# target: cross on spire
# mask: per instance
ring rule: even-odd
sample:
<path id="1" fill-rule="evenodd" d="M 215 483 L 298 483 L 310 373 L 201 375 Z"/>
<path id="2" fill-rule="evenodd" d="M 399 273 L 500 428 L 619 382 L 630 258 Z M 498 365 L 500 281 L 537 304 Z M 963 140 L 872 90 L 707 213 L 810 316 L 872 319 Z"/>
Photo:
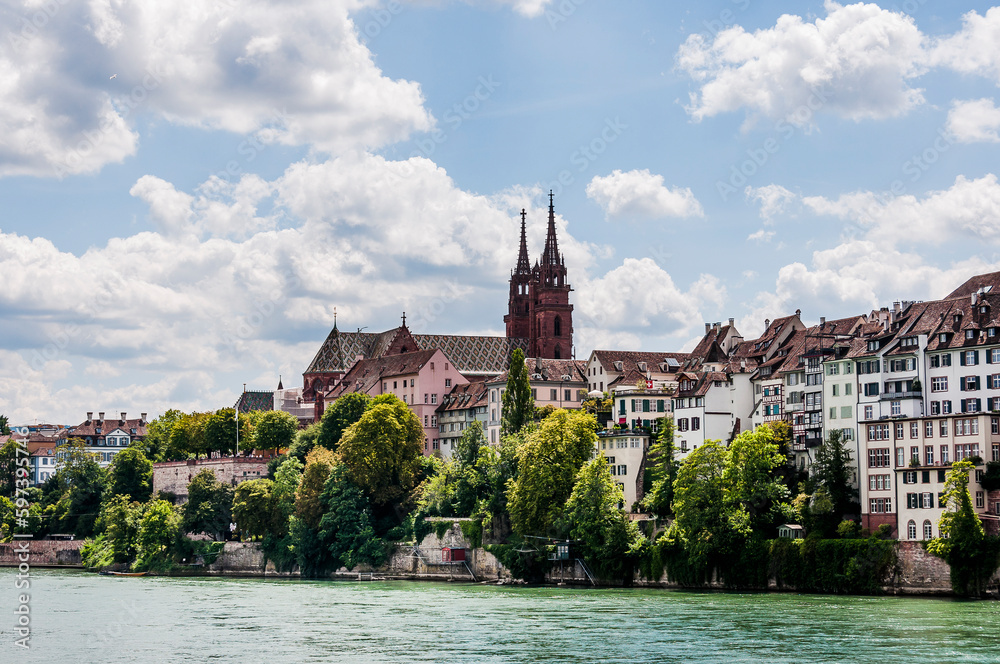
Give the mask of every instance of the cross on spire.
<path id="1" fill-rule="evenodd" d="M 521 215 L 521 229 L 520 244 L 516 273 L 525 275 L 530 274 L 531 269 L 526 242 L 526 211 L 522 208 Z"/>
<path id="2" fill-rule="evenodd" d="M 556 234 L 554 206 L 554 193 L 550 190 L 550 199 L 548 229 L 544 252 L 541 261 L 543 265 L 559 265 L 560 263 Z"/>
<path id="3" fill-rule="evenodd" d="M 405 310 L 402 314 L 402 327 L 406 328 L 406 317 Z"/>

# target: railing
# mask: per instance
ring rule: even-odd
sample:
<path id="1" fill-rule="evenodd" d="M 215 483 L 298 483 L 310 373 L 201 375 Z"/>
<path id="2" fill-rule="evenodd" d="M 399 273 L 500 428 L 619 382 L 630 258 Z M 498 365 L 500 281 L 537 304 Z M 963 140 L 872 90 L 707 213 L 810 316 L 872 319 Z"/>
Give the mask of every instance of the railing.
<path id="1" fill-rule="evenodd" d="M 884 393 L 880 396 L 880 400 L 896 400 L 916 398 L 922 398 L 922 391 L 910 391 L 908 392 L 898 392 Z"/>

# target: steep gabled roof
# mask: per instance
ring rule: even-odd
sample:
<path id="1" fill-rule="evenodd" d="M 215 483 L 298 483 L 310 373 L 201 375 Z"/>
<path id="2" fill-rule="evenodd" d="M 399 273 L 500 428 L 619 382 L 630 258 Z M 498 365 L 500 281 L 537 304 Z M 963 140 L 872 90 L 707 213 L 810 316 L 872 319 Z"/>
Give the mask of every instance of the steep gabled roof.
<path id="1" fill-rule="evenodd" d="M 375 388 L 381 380 L 397 376 L 405 376 L 418 373 L 423 367 L 438 351 L 434 350 L 425 350 L 385 356 L 377 358 L 361 360 L 357 362 L 336 386 L 327 393 L 327 398 L 332 400 L 351 392 L 362 392 L 370 394 L 380 394 Z"/>
<path id="2" fill-rule="evenodd" d="M 562 360 L 539 358 L 526 358 L 525 363 L 528 374 L 531 381 L 538 381 L 565 382 L 562 376 L 569 376 L 568 381 L 587 383 L 586 368 L 587 362 L 583 360 Z M 499 382 L 506 381 L 508 374 L 506 370 L 489 382 Z M 542 376 L 536 379 L 535 376 Z"/>
<path id="3" fill-rule="evenodd" d="M 985 292 L 992 293 L 1000 292 L 1000 272 L 989 273 L 973 276 L 943 299 L 947 300 L 964 297 L 967 298 L 984 289 L 989 289 Z"/>
<path id="4" fill-rule="evenodd" d="M 441 413 L 456 411 L 474 407 L 487 405 L 487 392 L 485 381 L 476 381 L 469 383 L 462 383 L 454 386 L 449 394 L 445 395 L 441 404 L 435 411 Z"/>

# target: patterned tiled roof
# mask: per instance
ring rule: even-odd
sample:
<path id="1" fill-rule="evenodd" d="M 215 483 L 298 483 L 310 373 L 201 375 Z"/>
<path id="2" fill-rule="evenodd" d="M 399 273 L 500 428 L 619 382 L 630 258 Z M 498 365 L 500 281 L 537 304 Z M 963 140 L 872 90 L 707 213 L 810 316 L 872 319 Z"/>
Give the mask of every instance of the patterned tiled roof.
<path id="1" fill-rule="evenodd" d="M 466 375 L 496 375 L 504 370 L 515 347 L 527 351 L 528 339 L 485 336 L 410 334 L 407 328 L 401 327 L 380 333 L 342 332 L 335 327 L 328 336 L 311 363 L 305 373 L 347 372 L 358 358 L 371 359 L 382 357 L 392 348 L 406 345 L 406 339 L 412 339 L 414 350 L 426 350 L 441 349 L 458 371 Z"/>
<path id="2" fill-rule="evenodd" d="M 254 411 L 269 411 L 273 410 L 273 405 L 274 393 L 271 391 L 245 391 L 240 396 L 234 406 L 240 413 L 248 413 Z"/>
<path id="3" fill-rule="evenodd" d="M 587 362 L 583 360 L 563 360 L 536 358 L 526 358 L 525 362 L 531 382 L 544 381 L 563 382 L 563 376 L 570 376 L 569 381 L 586 383 L 586 368 Z M 506 370 L 490 381 L 492 383 L 506 381 L 508 373 Z M 533 378 L 539 374 L 541 378 Z"/>
<path id="4" fill-rule="evenodd" d="M 436 412 L 441 413 L 456 411 L 483 405 L 486 405 L 487 391 L 485 381 L 475 381 L 470 383 L 462 383 L 454 386 L 451 392 L 445 396 L 442 404 L 438 407 Z"/>

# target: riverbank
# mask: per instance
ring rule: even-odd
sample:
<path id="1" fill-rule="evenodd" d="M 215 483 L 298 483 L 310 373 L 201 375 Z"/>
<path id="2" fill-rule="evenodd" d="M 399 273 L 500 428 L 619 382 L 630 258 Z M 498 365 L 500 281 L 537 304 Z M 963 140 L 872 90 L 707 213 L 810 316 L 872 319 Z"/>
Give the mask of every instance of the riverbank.
<path id="1" fill-rule="evenodd" d="M 332 573 L 330 578 L 352 580 L 401 580 L 509 584 L 520 583 L 494 554 L 481 547 L 473 547 L 463 533 L 458 522 L 446 531 L 428 534 L 418 546 L 398 544 L 385 565 L 375 568 L 362 566 L 350 570 L 342 568 Z M 897 563 L 882 584 L 882 592 L 887 595 L 952 597 L 950 570 L 946 562 L 927 552 L 919 542 L 903 541 L 896 543 Z M 169 576 L 211 576 L 300 578 L 298 568 L 280 572 L 271 561 L 267 561 L 259 542 L 226 542 L 222 551 L 211 564 L 198 564 L 171 572 Z M 80 541 L 45 540 L 30 542 L 31 566 L 80 567 Z M 581 560 L 554 561 L 543 582 L 554 585 L 593 586 L 622 586 L 595 579 Z M 630 582 L 633 587 L 672 589 L 693 588 L 671 578 L 666 571 L 659 579 L 646 579 L 637 574 Z M 15 543 L 0 544 L 0 566 L 16 567 L 19 563 Z M 799 591 L 770 578 L 762 591 Z M 1000 599 L 1000 572 L 988 585 L 990 597 Z M 694 588 L 723 590 L 727 587 L 721 579 L 713 578 L 708 582 Z"/>

